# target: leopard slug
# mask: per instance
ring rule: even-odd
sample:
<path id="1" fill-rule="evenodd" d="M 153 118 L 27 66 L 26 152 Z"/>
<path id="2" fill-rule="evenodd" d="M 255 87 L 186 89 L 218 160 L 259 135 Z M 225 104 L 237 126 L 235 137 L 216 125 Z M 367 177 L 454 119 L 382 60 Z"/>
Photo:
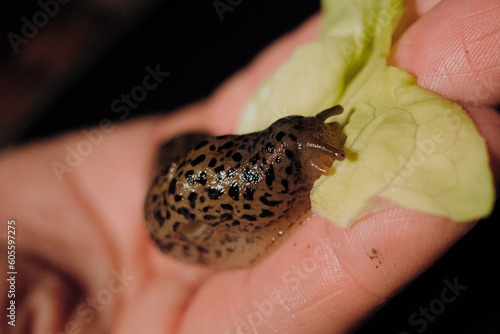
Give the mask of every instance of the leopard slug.
<path id="1" fill-rule="evenodd" d="M 296 227 L 309 215 L 311 210 L 310 193 L 315 180 L 329 172 L 334 160 L 343 160 L 345 156 L 338 123 L 325 123 L 328 117 L 342 113 L 343 108 L 338 105 L 321 112 L 312 117 L 292 116 L 281 118 L 264 130 L 242 135 L 227 135 L 215 137 L 198 133 L 178 137 L 164 144 L 160 150 L 156 177 L 146 197 L 144 210 L 147 228 L 150 236 L 160 250 L 176 259 L 190 263 L 205 264 L 224 269 L 244 268 L 254 264 L 282 242 L 285 233 L 289 234 Z"/>

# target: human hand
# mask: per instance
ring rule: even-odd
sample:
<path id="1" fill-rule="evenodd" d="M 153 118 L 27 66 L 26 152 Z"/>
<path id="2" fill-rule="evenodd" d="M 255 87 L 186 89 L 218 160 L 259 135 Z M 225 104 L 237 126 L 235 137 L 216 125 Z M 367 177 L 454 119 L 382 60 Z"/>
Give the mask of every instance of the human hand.
<path id="1" fill-rule="evenodd" d="M 18 324 L 16 330 L 48 333 L 97 332 L 138 333 L 230 333 L 247 332 L 316 333 L 342 332 L 351 329 L 434 262 L 455 242 L 472 228 L 475 223 L 455 224 L 447 219 L 391 205 L 360 219 L 351 229 L 339 229 L 318 215 L 304 223 L 282 246 L 255 267 L 237 271 L 216 271 L 209 268 L 179 263 L 160 253 L 148 238 L 144 227 L 142 204 L 150 181 L 149 172 L 155 149 L 160 143 L 182 133 L 200 130 L 218 134 L 232 133 L 239 111 L 262 80 L 287 59 L 296 46 L 316 38 L 320 17 L 316 16 L 269 48 L 252 64 L 223 85 L 211 98 L 172 115 L 143 119 L 101 130 L 104 139 L 80 163 L 58 179 L 51 163 L 65 161 L 67 145 L 74 148 L 87 139 L 80 132 L 3 153 L 0 162 L 0 175 L 3 187 L 0 193 L 0 211 L 5 219 L 15 217 L 17 229 L 17 266 L 20 273 L 16 299 Z M 491 107 L 499 103 L 500 65 L 494 31 L 499 10 L 494 0 L 475 2 L 445 1 L 433 7 L 417 1 L 407 20 L 411 25 L 394 47 L 389 62 L 417 76 L 419 84 L 462 103 L 487 141 L 493 169 L 498 176 L 500 156 L 498 125 L 500 117 Z M 456 44 L 456 40 L 472 42 L 464 56 L 464 44 Z M 436 75 L 433 69 L 445 69 L 448 75 Z M 491 94 L 478 91 L 478 87 L 492 88 Z M 452 32 L 463 39 L 450 37 Z M 2 291 L 8 288 L 3 280 Z"/>

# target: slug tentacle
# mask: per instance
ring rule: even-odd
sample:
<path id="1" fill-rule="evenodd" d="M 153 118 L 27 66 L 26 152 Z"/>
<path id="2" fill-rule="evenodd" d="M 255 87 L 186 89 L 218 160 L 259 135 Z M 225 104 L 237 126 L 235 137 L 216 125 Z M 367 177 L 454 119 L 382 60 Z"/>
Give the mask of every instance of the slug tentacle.
<path id="1" fill-rule="evenodd" d="M 343 112 L 343 107 L 339 105 L 336 105 L 321 112 L 316 115 L 316 118 L 321 122 L 325 122 L 329 117 L 340 114 Z"/>
<path id="2" fill-rule="evenodd" d="M 340 127 L 336 122 L 324 123 L 328 118 L 342 112 L 342 106 L 334 106 L 312 117 L 294 116 L 285 117 L 273 123 L 268 129 L 250 134 L 213 137 L 206 134 L 190 134 L 175 138 L 161 147 L 157 162 L 156 177 L 147 195 L 144 209 L 148 233 L 159 248 L 174 258 L 190 263 L 206 264 L 225 269 L 243 268 L 255 263 L 282 242 L 285 236 L 295 229 L 310 212 L 310 192 L 315 181 L 319 176 L 328 174 L 334 161 L 344 159 L 343 142 L 340 137 Z"/>

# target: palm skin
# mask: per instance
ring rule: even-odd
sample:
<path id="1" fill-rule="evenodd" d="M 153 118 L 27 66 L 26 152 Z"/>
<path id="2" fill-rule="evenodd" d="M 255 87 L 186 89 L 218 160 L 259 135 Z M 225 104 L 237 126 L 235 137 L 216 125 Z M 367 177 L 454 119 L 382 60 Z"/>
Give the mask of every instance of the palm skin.
<path id="1" fill-rule="evenodd" d="M 114 125 L 101 131 L 104 137 L 80 163 L 58 178 L 53 169 L 53 161 L 65 162 L 68 146 L 75 148 L 86 138 L 79 132 L 2 153 L 0 161 L 1 184 L 0 211 L 6 221 L 14 216 L 17 226 L 17 259 L 19 276 L 16 301 L 19 332 L 70 333 L 75 332 L 156 333 L 250 333 L 254 329 L 260 333 L 333 333 L 351 330 L 434 262 L 474 226 L 475 222 L 456 224 L 447 219 L 381 202 L 380 207 L 360 220 L 350 229 L 337 228 L 321 217 L 314 216 L 306 222 L 275 252 L 255 267 L 236 271 L 216 271 L 206 267 L 183 264 L 162 255 L 148 238 L 143 221 L 143 199 L 151 181 L 149 175 L 155 147 L 178 134 L 200 130 L 217 134 L 231 133 L 241 108 L 262 80 L 288 58 L 296 46 L 317 37 L 320 18 L 316 16 L 269 48 L 253 63 L 219 88 L 211 98 L 173 114 Z M 500 117 L 492 107 L 500 103 L 500 52 L 498 44 L 500 8 L 495 0 L 475 1 L 443 1 L 439 3 L 422 1 L 412 2 L 389 59 L 391 64 L 415 75 L 419 85 L 455 100 L 464 106 L 487 142 L 493 171 L 498 177 L 500 156 Z M 3 297 L 8 288 L 4 281 L 1 286 Z M 480 92 L 478 86 L 490 87 Z M 447 73 L 433 71 L 445 68 Z"/>

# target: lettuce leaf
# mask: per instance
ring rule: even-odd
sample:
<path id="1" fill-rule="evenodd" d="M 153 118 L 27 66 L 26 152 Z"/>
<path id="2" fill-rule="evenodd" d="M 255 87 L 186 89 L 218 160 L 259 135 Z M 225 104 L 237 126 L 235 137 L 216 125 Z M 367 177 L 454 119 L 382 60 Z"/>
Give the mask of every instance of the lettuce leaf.
<path id="1" fill-rule="evenodd" d="M 311 193 L 312 209 L 338 226 L 348 227 L 368 209 L 375 198 L 383 197 L 406 207 L 448 217 L 458 222 L 475 220 L 491 213 L 494 201 L 493 181 L 484 140 L 478 134 L 473 123 L 458 105 L 418 86 L 412 76 L 399 69 L 387 65 L 386 60 L 391 44 L 391 36 L 404 9 L 402 0 L 355 0 L 323 0 L 323 24 L 320 39 L 299 47 L 288 61 L 265 81 L 248 103 L 242 114 L 238 132 L 260 131 L 277 119 L 291 114 L 312 115 L 337 103 L 344 107 L 344 113 L 334 118 L 343 126 L 347 139 L 345 145 L 348 154 L 346 160 L 334 163 L 334 174 L 318 179 Z"/>

